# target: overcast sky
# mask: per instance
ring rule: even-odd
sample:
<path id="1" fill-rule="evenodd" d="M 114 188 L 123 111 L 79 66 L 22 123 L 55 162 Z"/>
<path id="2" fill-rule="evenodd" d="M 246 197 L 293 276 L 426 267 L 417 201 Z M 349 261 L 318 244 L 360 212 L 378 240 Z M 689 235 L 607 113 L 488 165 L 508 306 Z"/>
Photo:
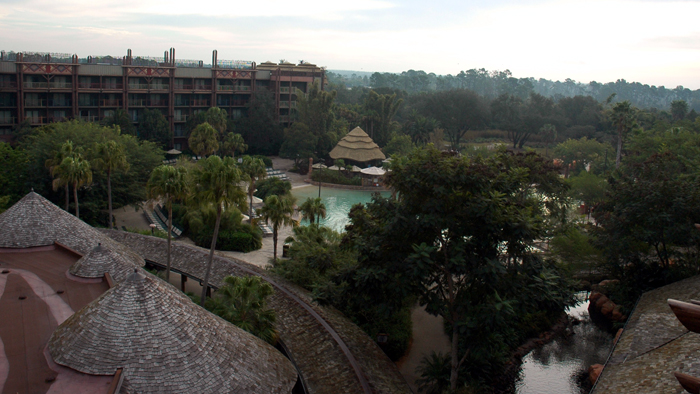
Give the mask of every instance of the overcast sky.
<path id="1" fill-rule="evenodd" d="M 160 56 L 172 46 L 176 49 L 177 58 L 202 60 L 210 64 L 212 50 L 217 48 L 219 59 L 256 61 L 303 60 L 333 69 L 396 72 L 412 69 L 441 74 L 456 74 L 466 69 L 511 70 L 514 76 L 563 80 L 567 78 L 586 83 L 590 81 L 607 82 L 619 79 L 672 88 L 681 85 L 693 89 L 700 89 L 700 1 L 630 1 L 608 0 L 551 1 L 521 0 L 434 1 L 354 0 L 344 2 L 307 0 L 212 1 L 208 0 L 0 0 L 0 50 L 77 53 L 81 58 L 91 55 L 123 56 L 130 47 L 134 55 Z"/>

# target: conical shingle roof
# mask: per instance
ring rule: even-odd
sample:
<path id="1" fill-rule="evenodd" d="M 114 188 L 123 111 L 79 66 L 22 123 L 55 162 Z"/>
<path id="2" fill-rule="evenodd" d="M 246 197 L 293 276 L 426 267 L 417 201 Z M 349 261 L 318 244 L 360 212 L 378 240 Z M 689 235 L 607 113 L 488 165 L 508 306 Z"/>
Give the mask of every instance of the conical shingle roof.
<path id="1" fill-rule="evenodd" d="M 347 159 L 359 162 L 367 162 L 373 160 L 382 160 L 387 158 L 379 147 L 369 136 L 366 132 L 359 127 L 356 127 L 345 136 L 338 143 L 329 154 L 332 159 Z"/>
<path id="2" fill-rule="evenodd" d="M 150 274 L 132 273 L 125 280 L 73 315 L 57 328 L 49 341 L 49 351 L 55 362 L 87 374 L 113 375 L 117 368 L 122 368 L 130 390 L 141 393 L 157 392 L 188 393 L 289 393 L 296 382 L 297 374 L 291 362 L 270 345 L 194 304 L 191 300 L 168 284 Z"/>
<path id="3" fill-rule="evenodd" d="M 106 272 L 109 272 L 113 279 L 117 282 L 123 281 L 129 274 L 133 272 L 134 264 L 126 258 L 99 243 L 97 246 L 70 267 L 69 272 L 76 276 L 84 278 L 102 278 Z"/>
<path id="4" fill-rule="evenodd" d="M 99 243 L 121 256 L 123 260 L 130 262 L 133 266 L 145 266 L 145 261 L 129 248 L 111 239 L 76 217 L 60 208 L 35 192 L 31 192 L 0 215 L 0 248 L 26 248 L 40 246 L 52 245 L 57 242 L 70 248 L 85 256 Z M 110 272 L 117 282 L 115 273 Z"/>

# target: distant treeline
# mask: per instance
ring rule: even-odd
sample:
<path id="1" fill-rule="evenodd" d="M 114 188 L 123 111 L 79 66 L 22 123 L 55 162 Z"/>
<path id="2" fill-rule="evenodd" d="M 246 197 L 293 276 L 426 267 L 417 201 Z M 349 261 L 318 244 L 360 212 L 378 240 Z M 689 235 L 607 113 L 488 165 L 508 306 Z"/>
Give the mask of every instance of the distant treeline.
<path id="1" fill-rule="evenodd" d="M 488 99 L 493 99 L 504 93 L 513 95 L 525 99 L 533 92 L 552 98 L 556 101 L 566 97 L 583 96 L 590 96 L 599 102 L 603 102 L 614 93 L 616 101 L 628 100 L 634 106 L 645 109 L 655 108 L 660 109 L 669 108 L 672 102 L 678 100 L 685 100 L 690 108 L 700 112 L 700 90 L 692 90 L 679 86 L 672 89 L 619 79 L 615 82 L 601 83 L 593 81 L 586 84 L 567 79 L 563 82 L 531 78 L 514 78 L 509 70 L 501 71 L 489 71 L 483 68 L 463 71 L 456 75 L 438 75 L 422 71 L 408 70 L 399 74 L 374 72 L 369 78 L 366 74 L 335 73 L 328 72 L 329 82 L 335 85 L 343 85 L 347 88 L 359 87 L 386 88 L 405 91 L 409 94 L 457 89 L 469 89 Z"/>

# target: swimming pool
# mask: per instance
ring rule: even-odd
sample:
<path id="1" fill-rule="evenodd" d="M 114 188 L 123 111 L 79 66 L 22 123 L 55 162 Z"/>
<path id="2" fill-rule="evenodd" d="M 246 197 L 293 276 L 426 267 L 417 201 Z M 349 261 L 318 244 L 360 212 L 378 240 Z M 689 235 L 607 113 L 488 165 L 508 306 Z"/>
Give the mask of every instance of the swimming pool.
<path id="1" fill-rule="evenodd" d="M 345 227 L 349 222 L 348 214 L 352 206 L 358 203 L 366 203 L 371 201 L 372 191 L 360 191 L 331 188 L 321 186 L 321 197 L 327 212 L 325 219 L 321 219 L 320 223 L 333 229 L 340 232 L 344 231 Z M 314 198 L 318 198 L 318 186 L 313 186 L 299 187 L 292 190 L 292 194 L 297 198 L 297 204 L 300 205 L 309 197 Z M 390 192 L 380 192 L 380 194 L 386 197 L 390 196 Z M 303 221 L 302 224 L 308 224 L 308 221 Z"/>

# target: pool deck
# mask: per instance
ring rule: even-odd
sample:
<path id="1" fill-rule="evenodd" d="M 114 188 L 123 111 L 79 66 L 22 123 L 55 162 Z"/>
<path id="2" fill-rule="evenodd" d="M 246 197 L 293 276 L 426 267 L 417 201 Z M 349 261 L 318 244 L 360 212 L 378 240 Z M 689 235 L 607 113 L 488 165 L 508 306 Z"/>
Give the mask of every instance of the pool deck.
<path id="1" fill-rule="evenodd" d="M 630 393 L 641 394 L 684 393 L 673 372 L 679 372 L 700 378 L 700 334 L 689 332 L 676 318 L 667 303 L 669 298 L 685 301 L 700 298 L 700 275 L 647 292 L 642 296 L 630 317 L 622 334 L 611 354 L 601 375 L 592 392 L 594 394 Z"/>

